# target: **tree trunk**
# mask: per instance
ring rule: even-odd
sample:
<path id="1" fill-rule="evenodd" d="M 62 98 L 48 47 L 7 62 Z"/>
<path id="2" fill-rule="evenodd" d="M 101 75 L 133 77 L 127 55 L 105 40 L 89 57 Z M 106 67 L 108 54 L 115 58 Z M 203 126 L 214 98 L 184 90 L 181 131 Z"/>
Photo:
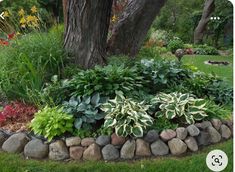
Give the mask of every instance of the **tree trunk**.
<path id="1" fill-rule="evenodd" d="M 202 16 L 198 24 L 198 25 L 195 30 L 194 35 L 194 43 L 197 44 L 202 43 L 205 30 L 206 30 L 206 27 L 210 19 L 210 17 L 213 12 L 215 8 L 214 0 L 206 0 L 205 2 L 203 11 Z"/>
<path id="2" fill-rule="evenodd" d="M 106 44 L 111 13 L 112 5 L 113 0 L 69 0 L 67 6 L 67 22 L 65 35 L 64 42 L 64 46 L 68 53 L 73 57 L 76 64 L 81 67 L 86 69 L 94 67 L 96 65 L 104 65 L 106 61 L 105 58 L 107 45 Z"/>
<path id="3" fill-rule="evenodd" d="M 156 16 L 160 11 L 160 10 L 163 6 L 166 0 L 130 0 L 120 19 L 116 25 L 114 27 L 112 31 L 112 35 L 109 41 L 108 42 L 108 50 L 110 54 L 122 54 L 127 55 L 132 57 L 136 55 L 138 52 L 143 42 L 150 27 Z"/>
<path id="4" fill-rule="evenodd" d="M 63 8 L 64 24 L 65 28 L 66 28 L 67 20 L 67 6 L 68 0 L 62 0 Z"/>

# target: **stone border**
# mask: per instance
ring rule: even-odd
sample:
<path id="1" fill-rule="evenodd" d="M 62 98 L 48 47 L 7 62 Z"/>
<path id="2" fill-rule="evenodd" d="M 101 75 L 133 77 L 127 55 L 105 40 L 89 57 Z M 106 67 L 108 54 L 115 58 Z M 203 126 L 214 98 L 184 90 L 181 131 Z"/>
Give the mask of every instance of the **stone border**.
<path id="1" fill-rule="evenodd" d="M 155 130 L 151 130 L 142 138 L 129 138 L 119 137 L 114 133 L 110 136 L 106 136 L 102 135 L 97 138 L 87 138 L 81 139 L 78 137 L 73 137 L 57 140 L 51 143 L 47 143 L 41 139 L 36 138 L 25 133 L 11 133 L 11 134 L 0 131 L 0 147 L 3 151 L 11 153 L 24 153 L 25 158 L 44 159 L 48 158 L 52 160 L 60 161 L 65 160 L 89 160 L 93 161 L 100 160 L 110 161 L 119 160 L 129 160 L 144 157 L 152 157 L 168 155 L 170 154 L 175 156 L 184 154 L 188 151 L 194 152 L 198 151 L 199 147 L 216 143 L 231 138 L 233 134 L 233 122 L 228 120 L 222 121 L 218 119 L 213 119 L 210 121 L 205 121 L 184 127 L 180 127 L 175 130 L 167 129 L 159 133 Z"/>

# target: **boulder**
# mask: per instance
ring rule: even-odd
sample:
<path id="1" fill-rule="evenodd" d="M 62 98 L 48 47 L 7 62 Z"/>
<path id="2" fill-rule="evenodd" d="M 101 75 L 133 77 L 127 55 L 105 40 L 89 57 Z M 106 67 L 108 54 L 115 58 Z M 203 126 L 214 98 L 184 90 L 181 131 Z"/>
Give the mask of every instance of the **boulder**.
<path id="1" fill-rule="evenodd" d="M 193 125 L 189 125 L 187 128 L 189 135 L 195 137 L 193 136 L 198 136 L 200 132 L 200 131 L 196 126 L 192 124 Z"/>
<path id="2" fill-rule="evenodd" d="M 183 127 L 180 127 L 176 129 L 177 138 L 181 139 L 182 140 L 183 140 L 187 137 L 188 133 L 187 129 Z"/>
<path id="3" fill-rule="evenodd" d="M 210 144 L 210 136 L 208 132 L 202 131 L 200 133 L 196 138 L 198 145 L 201 146 L 201 145 L 205 146 Z"/>
<path id="4" fill-rule="evenodd" d="M 194 137 L 190 136 L 191 137 L 187 137 L 184 141 L 189 149 L 194 152 L 198 150 L 198 146 L 196 141 Z"/>
<path id="5" fill-rule="evenodd" d="M 136 142 L 136 156 L 151 156 L 150 147 L 149 148 L 149 143 L 141 139 L 137 139 Z"/>
<path id="6" fill-rule="evenodd" d="M 183 141 L 178 138 L 173 138 L 172 140 L 168 141 L 168 145 L 172 154 L 175 155 L 179 155 L 185 153 L 187 150 L 187 146 Z"/>
<path id="7" fill-rule="evenodd" d="M 149 143 L 152 143 L 159 139 L 159 135 L 157 131 L 155 130 L 152 130 L 148 131 L 144 138 L 145 141 Z"/>
<path id="8" fill-rule="evenodd" d="M 104 146 L 102 150 L 102 153 L 104 160 L 110 161 L 111 160 L 115 160 L 119 158 L 119 150 L 112 145 L 113 144 L 109 144 L 105 146 Z"/>
<path id="9" fill-rule="evenodd" d="M 112 145 L 118 146 L 122 145 L 126 142 L 126 138 L 124 137 L 117 136 L 116 133 L 113 133 L 111 136 L 111 141 Z"/>
<path id="10" fill-rule="evenodd" d="M 49 146 L 48 145 L 43 143 L 42 141 L 38 139 L 34 139 L 27 143 L 25 147 L 24 148 L 24 154 L 26 157 L 40 159 L 46 158 L 48 155 L 49 150 Z"/>
<path id="11" fill-rule="evenodd" d="M 120 154 L 121 154 L 121 158 L 124 159 L 132 159 L 134 157 L 136 146 L 134 138 L 133 140 L 127 140 L 123 146 L 122 146 Z"/>
<path id="12" fill-rule="evenodd" d="M 222 124 L 221 120 L 219 119 L 212 119 L 211 122 L 213 126 L 216 130 L 219 130 Z"/>
<path id="13" fill-rule="evenodd" d="M 204 121 L 200 123 L 196 123 L 195 126 L 200 129 L 202 130 L 206 130 L 205 129 L 212 126 L 211 122 L 209 121 Z"/>
<path id="14" fill-rule="evenodd" d="M 221 140 L 221 136 L 218 131 L 214 128 L 213 127 L 209 127 L 208 126 L 207 131 L 209 134 L 210 138 L 210 142 L 213 143 L 217 143 Z"/>
<path id="15" fill-rule="evenodd" d="M 84 150 L 84 148 L 80 146 L 73 146 L 69 148 L 70 157 L 75 160 L 80 160 L 82 157 Z"/>
<path id="16" fill-rule="evenodd" d="M 69 153 L 68 148 L 67 148 L 65 143 L 63 142 L 65 141 L 59 140 L 55 142 L 54 142 L 49 145 L 49 159 L 54 160 L 58 160 L 56 161 L 67 159 L 69 158 Z"/>
<path id="17" fill-rule="evenodd" d="M 0 149 L 2 145 L 6 140 L 7 138 L 6 135 L 2 132 L 0 132 Z"/>
<path id="18" fill-rule="evenodd" d="M 101 151 L 99 146 L 95 143 L 92 144 L 85 150 L 83 154 L 83 158 L 84 160 L 95 161 L 102 159 Z"/>
<path id="19" fill-rule="evenodd" d="M 227 125 L 222 124 L 220 129 L 220 133 L 222 137 L 222 138 L 227 139 L 229 139 L 230 138 L 232 134 L 229 128 L 230 127 L 225 126 Z"/>
<path id="20" fill-rule="evenodd" d="M 80 145 L 81 141 L 81 138 L 79 137 L 69 137 L 71 138 L 66 138 L 65 143 L 66 141 L 66 146 L 71 147 L 72 146 L 76 146 Z"/>
<path id="21" fill-rule="evenodd" d="M 25 145 L 28 143 L 29 139 L 25 133 L 17 133 L 12 135 L 3 143 L 2 148 L 5 151 L 11 153 L 21 153 L 24 149 Z"/>
<path id="22" fill-rule="evenodd" d="M 151 149 L 152 153 L 156 156 L 161 155 L 159 156 L 163 155 L 167 155 L 169 153 L 169 149 L 167 145 L 162 141 L 160 139 L 151 144 Z"/>
<path id="23" fill-rule="evenodd" d="M 101 146 L 106 146 L 104 145 L 110 144 L 111 140 L 110 136 L 100 135 L 102 136 L 99 136 L 96 140 L 96 144 L 97 144 Z"/>
<path id="24" fill-rule="evenodd" d="M 163 130 L 160 135 L 161 139 L 166 142 L 167 141 L 171 140 L 172 138 L 176 137 L 176 132 L 174 130 L 170 129 L 165 129 L 167 130 Z"/>
<path id="25" fill-rule="evenodd" d="M 81 140 L 81 145 L 85 147 L 87 147 L 94 143 L 95 143 L 95 139 L 93 138 L 85 138 Z"/>

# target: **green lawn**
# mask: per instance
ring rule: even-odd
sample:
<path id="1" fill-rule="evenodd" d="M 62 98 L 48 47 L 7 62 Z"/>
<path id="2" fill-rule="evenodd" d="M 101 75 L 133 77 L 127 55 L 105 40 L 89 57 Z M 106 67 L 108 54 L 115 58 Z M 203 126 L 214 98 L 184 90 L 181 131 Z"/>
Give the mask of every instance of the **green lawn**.
<path id="1" fill-rule="evenodd" d="M 184 157 L 165 157 L 148 160 L 141 160 L 126 162 L 114 162 L 110 163 L 102 162 L 71 162 L 67 163 L 46 161 L 27 160 L 23 159 L 20 155 L 12 155 L 4 153 L 0 153 L 0 172 L 124 172 L 128 171 L 132 172 L 202 172 L 210 172 L 206 165 L 205 160 L 207 155 L 211 150 L 215 149 L 219 149 L 224 151 L 228 156 L 229 162 L 227 167 L 223 172 L 231 172 L 233 168 L 233 143 L 231 139 L 226 142 L 207 147 L 203 149 L 199 152 L 192 155 L 190 154 Z"/>

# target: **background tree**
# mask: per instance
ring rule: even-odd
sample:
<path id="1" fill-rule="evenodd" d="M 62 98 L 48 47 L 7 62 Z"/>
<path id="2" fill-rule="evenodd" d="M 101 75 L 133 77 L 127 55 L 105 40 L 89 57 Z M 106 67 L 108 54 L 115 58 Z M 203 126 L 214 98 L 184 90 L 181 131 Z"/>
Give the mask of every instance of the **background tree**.
<path id="1" fill-rule="evenodd" d="M 197 27 L 196 28 L 194 34 L 194 42 L 195 44 L 202 43 L 205 30 L 206 30 L 206 27 L 215 8 L 215 5 L 214 0 L 206 0 L 204 6 L 201 19 L 200 20 Z"/>
<path id="2" fill-rule="evenodd" d="M 132 57 L 136 55 L 138 52 L 144 40 L 146 35 L 152 24 L 156 16 L 160 11 L 160 10 L 163 6 L 165 4 L 166 0 L 130 0 L 125 9 L 117 24 L 114 27 L 112 31 L 112 35 L 110 39 L 109 38 L 108 49 L 110 54 L 124 54 Z"/>

